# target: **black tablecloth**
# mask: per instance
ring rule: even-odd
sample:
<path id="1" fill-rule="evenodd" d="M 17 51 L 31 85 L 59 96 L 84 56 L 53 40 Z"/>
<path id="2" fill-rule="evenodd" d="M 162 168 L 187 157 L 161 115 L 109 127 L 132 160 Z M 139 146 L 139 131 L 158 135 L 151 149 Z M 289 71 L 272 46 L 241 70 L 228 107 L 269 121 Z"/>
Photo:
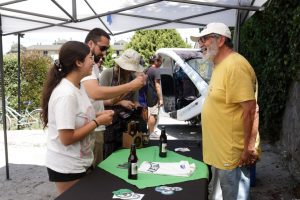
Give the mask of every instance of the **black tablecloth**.
<path id="1" fill-rule="evenodd" d="M 139 189 L 135 186 L 130 184 L 123 180 L 97 167 L 92 173 L 83 178 L 76 184 L 71 188 L 58 197 L 57 200 L 100 200 L 98 199 L 107 200 L 112 199 L 112 192 L 120 189 L 129 189 L 136 193 L 146 194 L 145 195 L 142 200 L 192 200 L 196 199 L 198 200 L 207 199 L 208 193 L 208 183 L 207 179 L 202 179 L 173 184 L 167 186 L 178 186 L 183 188 L 183 190 L 179 192 L 176 192 L 172 195 L 163 195 L 160 193 L 155 191 L 153 186 L 152 188 Z M 202 150 L 200 145 L 198 141 L 190 141 L 168 140 L 168 149 L 173 150 L 178 147 L 187 147 L 192 151 L 183 153 L 177 152 L 183 155 L 191 157 L 198 160 L 202 160 Z M 155 141 L 151 141 L 150 145 L 155 145 L 158 143 Z"/>

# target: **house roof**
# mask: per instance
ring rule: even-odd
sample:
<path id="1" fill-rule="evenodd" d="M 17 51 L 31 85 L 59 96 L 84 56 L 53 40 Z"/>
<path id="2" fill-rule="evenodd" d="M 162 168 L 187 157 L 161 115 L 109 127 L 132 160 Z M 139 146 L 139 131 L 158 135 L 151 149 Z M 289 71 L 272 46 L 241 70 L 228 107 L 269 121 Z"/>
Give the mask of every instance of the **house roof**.
<path id="1" fill-rule="evenodd" d="M 27 47 L 26 48 L 27 52 L 29 49 L 29 51 L 36 50 L 51 51 L 58 51 L 62 45 L 63 44 L 54 44 L 50 45 L 34 45 Z"/>
<path id="2" fill-rule="evenodd" d="M 112 44 L 113 49 L 117 51 L 121 51 L 124 50 L 125 45 L 129 43 L 124 40 L 119 40 L 115 42 L 114 42 L 113 46 Z"/>

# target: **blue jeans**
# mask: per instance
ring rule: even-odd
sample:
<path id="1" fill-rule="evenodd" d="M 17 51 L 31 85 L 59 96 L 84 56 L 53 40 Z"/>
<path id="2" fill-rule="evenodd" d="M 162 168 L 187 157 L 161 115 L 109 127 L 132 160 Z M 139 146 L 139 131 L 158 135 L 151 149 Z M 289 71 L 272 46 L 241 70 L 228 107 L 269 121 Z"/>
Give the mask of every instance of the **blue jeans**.
<path id="1" fill-rule="evenodd" d="M 250 198 L 250 168 L 248 167 L 238 167 L 234 169 L 230 170 L 226 170 L 218 169 L 212 166 L 211 171 L 212 169 L 212 179 L 210 185 L 212 192 L 210 195 L 210 199 L 215 200 L 249 200 Z"/>

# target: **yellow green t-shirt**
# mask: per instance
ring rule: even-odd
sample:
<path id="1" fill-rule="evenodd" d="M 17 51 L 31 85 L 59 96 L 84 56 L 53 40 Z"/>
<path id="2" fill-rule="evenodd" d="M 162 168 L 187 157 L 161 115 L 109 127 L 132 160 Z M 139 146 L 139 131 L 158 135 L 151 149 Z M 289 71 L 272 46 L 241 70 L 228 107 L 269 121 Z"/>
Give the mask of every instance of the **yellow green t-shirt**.
<path id="1" fill-rule="evenodd" d="M 254 70 L 244 57 L 237 53 L 230 53 L 222 62 L 215 66 L 211 79 L 206 98 L 203 106 L 202 115 L 203 153 L 204 162 L 217 168 L 222 169 L 234 169 L 239 160 L 244 147 L 243 115 L 243 110 L 240 104 L 242 102 L 255 99 L 256 77 Z"/>

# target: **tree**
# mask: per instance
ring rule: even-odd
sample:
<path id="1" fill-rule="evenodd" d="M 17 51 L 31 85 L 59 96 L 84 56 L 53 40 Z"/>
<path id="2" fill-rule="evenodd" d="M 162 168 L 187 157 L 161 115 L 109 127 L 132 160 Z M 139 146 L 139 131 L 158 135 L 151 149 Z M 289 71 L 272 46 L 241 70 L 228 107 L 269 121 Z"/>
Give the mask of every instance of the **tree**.
<path id="1" fill-rule="evenodd" d="M 163 29 L 161 30 L 142 30 L 135 32 L 135 33 L 130 42 L 127 44 L 126 49 L 128 48 L 132 48 L 134 49 L 141 54 L 147 65 L 148 63 L 149 65 L 148 61 L 149 57 L 153 55 L 158 48 L 186 48 L 190 47 L 181 37 L 179 33 L 174 29 Z"/>
<path id="2" fill-rule="evenodd" d="M 260 129 L 261 135 L 274 141 L 278 140 L 280 136 L 282 127 L 282 119 L 289 90 L 291 83 L 297 79 L 297 74 L 300 70 L 300 36 L 300 4 L 299 0 L 280 0 L 276 1 L 269 1 L 264 11 L 258 12 L 243 25 L 241 29 L 241 53 L 249 60 L 255 71 L 257 76 L 259 85 L 258 100 L 260 107 Z"/>
<path id="3" fill-rule="evenodd" d="M 8 54 L 3 57 L 4 77 L 3 76 L 4 80 L 5 92 L 6 97 L 9 97 L 9 102 L 13 104 L 9 106 L 14 106 L 12 107 L 17 108 L 17 98 L 13 98 L 13 97 L 17 97 L 18 92 L 17 87 L 18 89 L 18 69 L 17 54 Z"/>
<path id="4" fill-rule="evenodd" d="M 113 66 L 114 62 L 112 55 L 113 55 L 114 51 L 115 50 L 111 47 L 107 50 L 106 55 L 104 59 L 104 61 L 102 65 L 107 68 L 111 68 Z"/>
<path id="5" fill-rule="evenodd" d="M 50 57 L 41 56 L 35 52 L 30 54 L 22 54 L 21 57 L 21 102 L 30 100 L 33 103 L 31 109 L 35 108 L 40 106 L 41 91 L 42 89 L 43 83 L 47 75 L 47 71 L 52 61 Z M 4 56 L 4 75 L 5 95 L 9 98 L 10 106 L 17 110 L 18 92 L 18 85 L 17 80 L 18 73 L 17 58 L 17 54 L 9 54 Z M 24 109 L 25 105 L 21 104 L 21 108 Z"/>
<path id="6" fill-rule="evenodd" d="M 21 58 L 21 62 L 22 66 L 21 70 L 22 84 L 22 101 L 31 100 L 33 103 L 33 107 L 40 107 L 40 102 L 43 84 L 46 78 L 48 69 L 51 65 L 52 61 L 51 57 L 45 56 L 41 56 L 40 54 L 36 53 L 31 53 L 29 54 L 24 54 Z"/>

